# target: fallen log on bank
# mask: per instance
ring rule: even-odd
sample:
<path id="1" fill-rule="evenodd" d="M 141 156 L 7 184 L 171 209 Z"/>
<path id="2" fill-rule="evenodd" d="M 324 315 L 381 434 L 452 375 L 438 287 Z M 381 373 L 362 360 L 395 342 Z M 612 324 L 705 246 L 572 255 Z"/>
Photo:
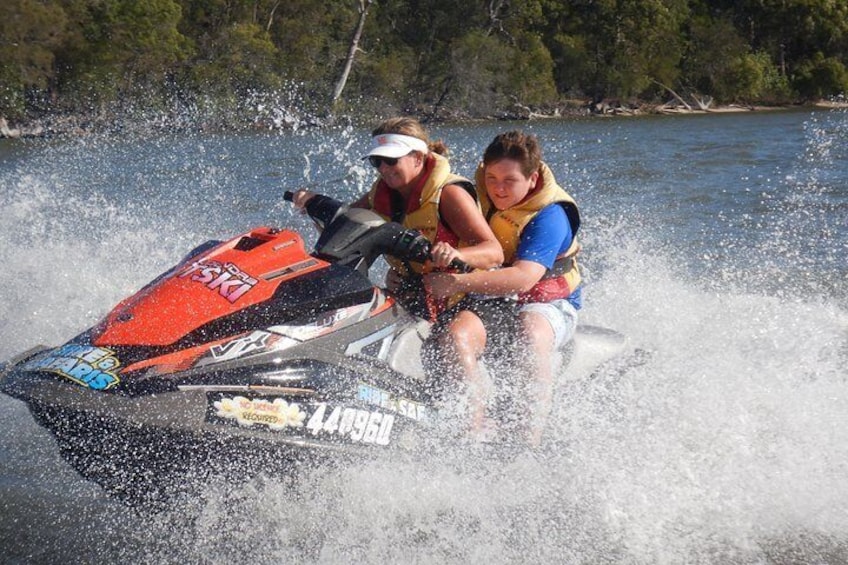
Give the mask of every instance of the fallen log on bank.
<path id="1" fill-rule="evenodd" d="M 14 139 L 24 137 L 38 137 L 44 134 L 44 130 L 39 124 L 29 128 L 10 127 L 7 121 L 4 117 L 0 117 L 0 138 Z"/>

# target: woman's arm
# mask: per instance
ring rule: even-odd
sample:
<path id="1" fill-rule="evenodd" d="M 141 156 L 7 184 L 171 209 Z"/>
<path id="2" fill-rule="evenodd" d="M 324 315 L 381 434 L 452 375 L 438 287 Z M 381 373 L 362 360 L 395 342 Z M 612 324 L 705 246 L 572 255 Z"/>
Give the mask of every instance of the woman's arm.
<path id="1" fill-rule="evenodd" d="M 468 245 L 460 249 L 455 249 L 446 243 L 437 243 L 433 249 L 434 262 L 439 266 L 447 266 L 455 257 L 476 268 L 486 269 L 499 265 L 503 262 L 503 251 L 500 245 L 471 195 L 459 185 L 451 184 L 443 188 L 439 206 L 439 213 L 444 222 Z"/>

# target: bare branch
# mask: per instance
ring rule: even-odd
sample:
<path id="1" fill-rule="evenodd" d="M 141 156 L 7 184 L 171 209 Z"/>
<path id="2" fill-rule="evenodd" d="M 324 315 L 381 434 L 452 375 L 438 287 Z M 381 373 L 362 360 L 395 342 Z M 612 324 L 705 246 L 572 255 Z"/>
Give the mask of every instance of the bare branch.
<path id="1" fill-rule="evenodd" d="M 706 95 L 700 96 L 694 93 L 690 95 L 701 111 L 709 111 L 713 100 L 712 96 Z"/>
<path id="2" fill-rule="evenodd" d="M 351 42 L 342 73 L 334 89 L 332 100 L 333 104 L 340 98 L 349 76 L 358 47 L 368 10 L 374 0 L 358 0 L 359 19 Z"/>
<path id="3" fill-rule="evenodd" d="M 266 27 L 266 32 L 270 31 L 276 11 L 280 4 L 279 0 L 274 3 L 274 4 L 269 14 L 268 21 Z"/>
<path id="4" fill-rule="evenodd" d="M 655 80 L 653 80 L 654 83 L 660 86 L 666 90 L 679 102 L 688 110 L 691 111 L 692 109 L 690 105 L 678 94 L 674 90 L 667 86 Z"/>

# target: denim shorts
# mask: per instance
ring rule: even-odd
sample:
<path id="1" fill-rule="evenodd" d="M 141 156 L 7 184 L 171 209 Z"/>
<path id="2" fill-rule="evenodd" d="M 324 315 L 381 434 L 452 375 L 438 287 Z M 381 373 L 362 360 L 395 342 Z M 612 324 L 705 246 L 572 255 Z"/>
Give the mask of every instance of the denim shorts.
<path id="1" fill-rule="evenodd" d="M 554 332 L 554 339 L 555 349 L 559 349 L 572 339 L 576 330 L 578 318 L 578 313 L 574 306 L 566 299 L 557 299 L 550 302 L 540 303 L 530 303 L 519 306 L 519 312 L 531 312 L 543 316 L 550 324 Z"/>
<path id="2" fill-rule="evenodd" d="M 479 316 L 487 331 L 487 348 L 503 349 L 513 343 L 520 328 L 517 315 L 521 312 L 531 312 L 543 316 L 553 329 L 555 349 L 560 349 L 572 339 L 575 333 L 578 320 L 578 311 L 568 299 L 557 299 L 550 302 L 519 304 L 513 299 L 501 297 L 483 300 L 468 295 L 464 300 L 455 306 L 445 318 L 445 321 L 451 320 L 454 314 L 462 310 L 469 310 Z"/>

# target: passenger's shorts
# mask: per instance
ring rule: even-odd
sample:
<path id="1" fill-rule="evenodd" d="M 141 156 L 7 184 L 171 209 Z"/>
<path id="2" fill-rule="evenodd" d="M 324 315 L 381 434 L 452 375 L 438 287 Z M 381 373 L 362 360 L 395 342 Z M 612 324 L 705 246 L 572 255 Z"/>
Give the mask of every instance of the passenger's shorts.
<path id="1" fill-rule="evenodd" d="M 543 316 L 550 324 L 554 333 L 554 339 L 555 349 L 559 349 L 569 342 L 573 337 L 576 330 L 578 319 L 578 315 L 577 311 L 571 303 L 565 299 L 558 299 L 550 302 L 542 303 L 530 303 L 519 306 L 519 312 L 531 312 Z"/>
<path id="2" fill-rule="evenodd" d="M 531 312 L 543 316 L 553 329 L 555 349 L 560 349 L 574 337 L 578 320 L 578 313 L 574 306 L 566 299 L 559 299 L 545 303 L 530 303 L 520 305 L 512 299 L 496 298 L 483 300 L 467 296 L 445 317 L 448 321 L 460 310 L 470 310 L 480 318 L 487 330 L 487 348 L 503 349 L 513 343 L 519 330 L 518 317 L 519 312 Z"/>

